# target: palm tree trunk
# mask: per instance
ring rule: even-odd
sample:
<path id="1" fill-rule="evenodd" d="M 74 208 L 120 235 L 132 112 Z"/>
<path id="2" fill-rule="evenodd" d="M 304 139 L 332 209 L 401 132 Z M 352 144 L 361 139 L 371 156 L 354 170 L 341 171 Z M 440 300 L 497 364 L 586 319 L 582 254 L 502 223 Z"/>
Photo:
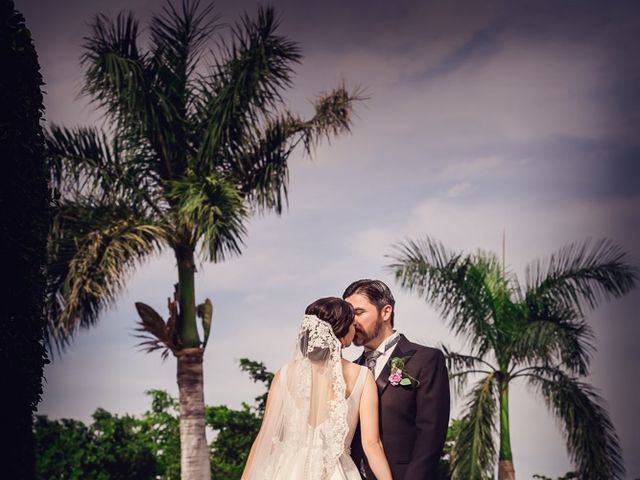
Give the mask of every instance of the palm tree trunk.
<path id="1" fill-rule="evenodd" d="M 180 339 L 183 346 L 187 348 L 195 348 L 200 347 L 200 341 L 196 325 L 195 286 L 195 271 L 194 252 L 192 247 L 177 247 L 175 250 L 178 268 L 179 282 L 179 304 L 180 318 L 179 327 Z"/>
<path id="2" fill-rule="evenodd" d="M 507 379 L 500 382 L 500 445 L 498 471 L 498 480 L 515 480 L 515 471 L 513 465 L 513 459 L 510 440 L 509 409 L 509 384 Z"/>
<path id="3" fill-rule="evenodd" d="M 187 348 L 178 352 L 178 361 L 177 378 L 179 390 L 180 416 L 181 474 L 181 480 L 210 480 L 211 476 L 209 454 L 205 431 L 205 419 L 203 385 L 203 348 Z"/>
<path id="4" fill-rule="evenodd" d="M 193 249 L 188 248 L 182 249 L 177 248 L 175 252 L 178 264 L 179 282 L 179 319 L 180 339 L 183 347 L 177 354 L 177 381 L 179 389 L 180 417 L 181 480 L 210 480 L 211 476 L 209 452 L 206 437 L 206 432 L 203 383 L 203 357 L 204 349 L 200 347 L 200 341 L 196 325 L 195 288 L 195 266 Z"/>

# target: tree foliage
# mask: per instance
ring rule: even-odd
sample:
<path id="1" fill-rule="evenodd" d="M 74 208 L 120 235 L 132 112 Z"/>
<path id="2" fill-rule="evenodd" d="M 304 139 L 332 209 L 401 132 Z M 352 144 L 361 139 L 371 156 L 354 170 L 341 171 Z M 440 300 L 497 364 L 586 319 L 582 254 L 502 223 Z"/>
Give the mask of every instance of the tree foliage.
<path id="1" fill-rule="evenodd" d="M 447 434 L 441 458 L 439 459 L 438 472 L 438 480 L 450 480 L 452 477 L 451 465 L 452 461 L 452 456 L 454 452 L 456 439 L 459 434 L 461 426 L 461 421 L 457 419 L 452 419 L 448 428 Z"/>
<path id="2" fill-rule="evenodd" d="M 53 421 L 38 415 L 34 425 L 37 449 L 37 478 L 42 480 L 55 478 L 101 480 L 122 478 L 180 480 L 180 445 L 178 407 L 178 401 L 163 390 L 151 390 L 146 392 L 151 401 L 150 408 L 139 417 L 114 415 L 102 409 L 97 409 L 93 416 L 93 423 L 88 426 L 79 421 L 68 419 Z M 233 409 L 226 406 L 206 406 L 206 425 L 214 431 L 215 438 L 210 442 L 212 480 L 236 480 L 240 479 L 249 451 L 261 425 L 264 408 L 261 395 L 255 399 L 255 405 L 243 403 L 241 409 Z M 448 432 L 444 452 L 440 462 L 438 480 L 447 480 L 451 479 L 450 462 L 460 422 L 453 420 Z M 273 375 L 262 362 L 243 358 L 239 361 L 241 370 L 247 372 L 252 380 L 264 384 L 266 396 Z"/>
<path id="3" fill-rule="evenodd" d="M 4 69 L 0 79 L 0 156 L 2 172 L 0 176 L 0 259 L 5 278 L 0 315 L 2 330 L 0 337 L 0 377 L 4 386 L 0 408 L 0 418 L 2 445 L 2 474 L 8 478 L 34 478 L 34 446 L 31 426 L 33 412 L 41 399 L 43 367 L 47 359 L 43 344 L 44 324 L 42 312 L 44 297 L 44 283 L 43 268 L 46 256 L 46 240 L 49 218 L 49 196 L 43 137 L 40 124 L 43 112 L 41 87 L 43 83 L 35 49 L 23 16 L 15 8 L 12 0 L 0 0 L 0 55 Z"/>
<path id="4" fill-rule="evenodd" d="M 143 480 L 147 479 L 180 480 L 179 406 L 177 400 L 162 389 L 146 392 L 150 399 L 150 408 L 139 417 L 115 415 L 98 408 L 92 417 L 93 421 L 89 426 L 77 420 L 50 420 L 43 416 L 38 416 L 34 425 L 37 453 L 37 478 L 44 480 L 56 478 L 98 480 L 135 479 Z M 239 479 L 251 446 L 261 424 L 263 411 L 258 401 L 255 406 L 244 404 L 238 410 L 223 406 L 206 406 L 206 425 L 214 431 L 215 438 L 210 442 L 212 478 L 222 480 Z M 240 363 L 243 371 L 247 371 L 253 381 L 264 383 L 266 390 L 273 375 L 263 363 L 241 358 Z"/>
<path id="5" fill-rule="evenodd" d="M 160 470 L 158 463 L 154 455 L 149 433 L 150 424 L 130 416 L 118 416 L 98 408 L 93 415 L 93 422 L 89 427 L 79 421 L 67 419 L 52 421 L 43 416 L 37 416 L 35 430 L 37 453 L 37 478 L 44 480 L 56 478 L 75 480 L 102 480 L 155 479 Z"/>

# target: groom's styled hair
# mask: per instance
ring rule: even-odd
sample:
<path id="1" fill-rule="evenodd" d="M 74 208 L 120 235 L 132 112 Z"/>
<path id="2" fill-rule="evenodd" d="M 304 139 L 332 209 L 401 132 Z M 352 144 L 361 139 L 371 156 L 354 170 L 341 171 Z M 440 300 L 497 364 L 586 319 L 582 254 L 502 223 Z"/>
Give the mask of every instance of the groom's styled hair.
<path id="1" fill-rule="evenodd" d="M 384 306 L 389 305 L 393 308 L 390 317 L 390 323 L 392 327 L 394 326 L 395 304 L 395 300 L 388 286 L 383 282 L 379 280 L 367 279 L 361 279 L 350 284 L 345 290 L 342 296 L 343 300 L 354 294 L 359 294 L 363 295 L 373 304 L 377 307 L 379 312 Z"/>

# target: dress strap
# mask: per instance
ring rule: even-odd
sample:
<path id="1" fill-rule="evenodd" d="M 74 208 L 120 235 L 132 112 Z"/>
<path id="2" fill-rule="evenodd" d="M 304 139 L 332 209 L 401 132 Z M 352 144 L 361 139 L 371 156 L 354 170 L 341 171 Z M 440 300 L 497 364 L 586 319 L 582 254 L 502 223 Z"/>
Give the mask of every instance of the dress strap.
<path id="1" fill-rule="evenodd" d="M 359 400 L 364 386 L 368 369 L 366 366 L 360 366 L 360 371 L 358 377 L 354 386 L 353 391 L 350 397 Z"/>

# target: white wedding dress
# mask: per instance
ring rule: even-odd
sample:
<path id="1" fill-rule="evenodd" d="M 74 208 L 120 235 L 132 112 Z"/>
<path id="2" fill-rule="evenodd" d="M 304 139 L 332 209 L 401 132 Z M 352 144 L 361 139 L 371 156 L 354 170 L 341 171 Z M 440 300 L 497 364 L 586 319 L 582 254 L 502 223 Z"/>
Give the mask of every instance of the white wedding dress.
<path id="1" fill-rule="evenodd" d="M 341 344 L 334 334 L 329 324 L 312 315 L 306 315 L 303 321 L 289 361 L 279 370 L 272 384 L 262 425 L 254 444 L 252 461 L 247 464 L 242 480 L 360 480 L 361 476 L 350 456 L 350 446 L 358 423 L 360 401 L 367 374 L 367 367 L 361 367 L 351 393 L 346 398 L 346 386 L 342 367 Z"/>
<path id="2" fill-rule="evenodd" d="M 314 449 L 321 448 L 332 433 L 323 427 L 330 425 L 327 421 L 307 430 L 307 437 L 300 443 L 293 441 L 284 449 L 281 456 L 264 478 L 271 480 L 305 480 L 313 477 L 313 472 L 321 470 L 321 466 L 314 463 L 322 461 L 322 456 L 317 454 Z M 333 471 L 328 472 L 327 480 L 362 480 L 358 470 L 350 455 L 350 446 L 358 424 L 360 401 L 368 369 L 361 365 L 360 371 L 352 391 L 346 401 L 347 411 L 347 434 L 342 445 L 342 452 L 338 458 Z M 277 386 L 283 389 L 282 393 L 285 398 L 285 410 L 295 416 L 300 414 L 291 395 L 286 390 L 286 377 L 287 371 L 285 366 L 281 371 L 281 383 Z M 289 432 L 285 432 L 285 437 L 289 436 Z M 295 420 L 292 424 L 296 424 Z"/>

